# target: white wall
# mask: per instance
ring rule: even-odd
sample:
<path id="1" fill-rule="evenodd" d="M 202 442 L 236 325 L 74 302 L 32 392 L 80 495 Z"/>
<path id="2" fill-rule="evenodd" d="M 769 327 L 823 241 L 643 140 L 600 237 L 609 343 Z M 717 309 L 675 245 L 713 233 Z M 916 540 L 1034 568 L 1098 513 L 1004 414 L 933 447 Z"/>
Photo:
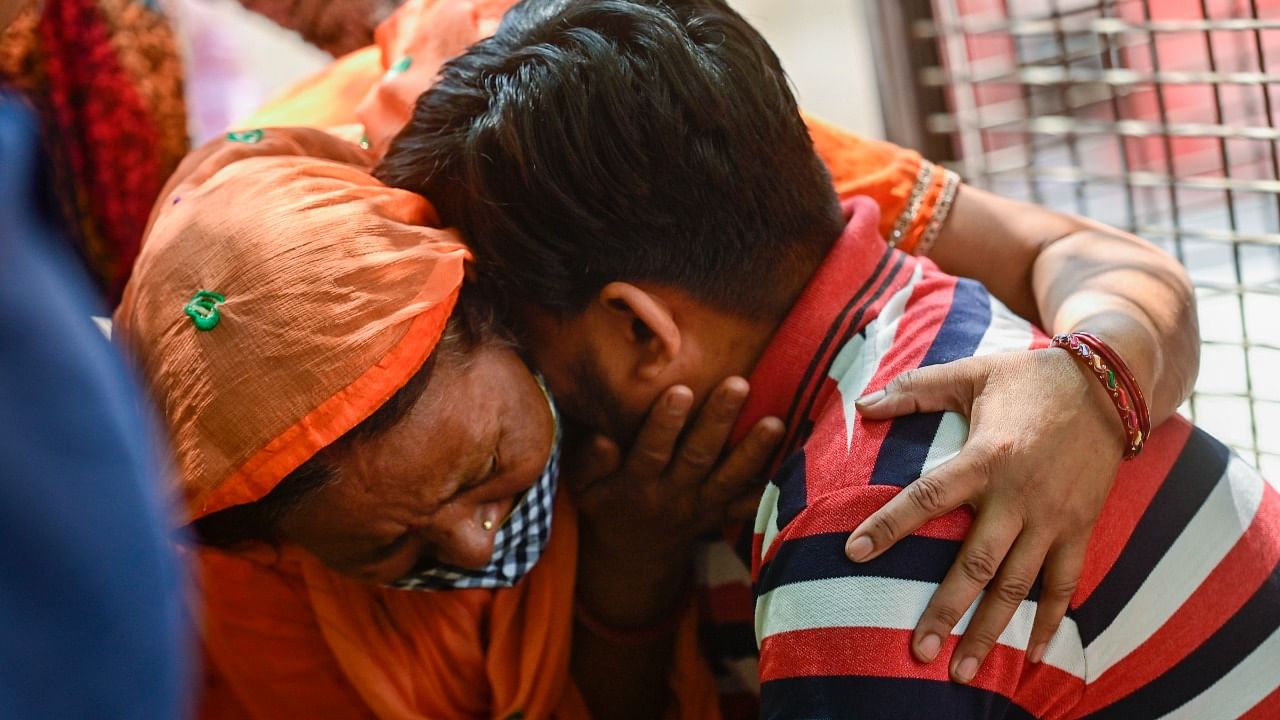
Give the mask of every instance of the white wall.
<path id="1" fill-rule="evenodd" d="M 758 28 L 774 48 L 796 87 L 798 96 L 805 109 L 827 120 L 864 135 L 883 138 L 883 124 L 865 13 L 865 3 L 886 0 L 728 0 L 732 5 Z"/>

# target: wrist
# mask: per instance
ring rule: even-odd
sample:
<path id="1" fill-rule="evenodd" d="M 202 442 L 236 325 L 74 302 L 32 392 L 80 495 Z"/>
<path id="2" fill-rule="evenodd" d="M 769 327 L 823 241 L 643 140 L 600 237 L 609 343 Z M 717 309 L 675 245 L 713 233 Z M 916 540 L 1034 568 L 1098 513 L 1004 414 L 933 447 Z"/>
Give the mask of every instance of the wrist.
<path id="1" fill-rule="evenodd" d="M 1112 347 L 1093 334 L 1085 332 L 1075 332 L 1053 337 L 1052 346 L 1069 352 L 1083 369 L 1096 380 L 1096 386 L 1102 389 L 1111 403 L 1120 422 L 1120 430 L 1125 442 L 1125 459 L 1132 459 L 1138 455 L 1151 431 L 1150 415 L 1143 390 L 1126 363 Z"/>
<path id="2" fill-rule="evenodd" d="M 576 600 L 591 616 L 608 625 L 625 628 L 649 625 L 670 614 L 673 607 L 689 595 L 692 584 L 693 547 L 660 555 L 633 546 L 602 545 L 592 541 L 590 536 L 584 533 L 580 542 Z"/>

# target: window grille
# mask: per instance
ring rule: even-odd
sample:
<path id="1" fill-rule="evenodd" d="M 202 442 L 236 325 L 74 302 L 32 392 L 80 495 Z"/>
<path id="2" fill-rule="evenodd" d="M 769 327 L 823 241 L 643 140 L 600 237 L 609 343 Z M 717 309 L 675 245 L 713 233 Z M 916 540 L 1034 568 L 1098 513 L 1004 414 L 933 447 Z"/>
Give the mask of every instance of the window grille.
<path id="1" fill-rule="evenodd" d="M 1129 230 L 1165 248 L 1187 266 L 1197 289 L 1203 343 L 1201 372 L 1194 396 L 1182 410 L 1272 477 L 1280 477 L 1280 147 L 1280 0 L 872 0 L 868 3 L 883 32 L 881 86 L 891 138 L 920 148 L 957 169 L 968 182 L 998 193 L 1079 214 Z"/>

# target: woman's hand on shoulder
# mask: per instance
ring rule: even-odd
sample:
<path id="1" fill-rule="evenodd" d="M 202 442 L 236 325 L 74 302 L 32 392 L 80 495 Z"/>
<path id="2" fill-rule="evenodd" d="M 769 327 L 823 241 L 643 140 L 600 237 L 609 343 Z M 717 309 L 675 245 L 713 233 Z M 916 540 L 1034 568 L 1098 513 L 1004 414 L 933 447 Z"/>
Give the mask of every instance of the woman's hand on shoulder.
<path id="1" fill-rule="evenodd" d="M 912 645 L 918 660 L 932 662 L 980 593 L 982 599 L 950 657 L 950 675 L 958 682 L 969 682 L 1015 614 L 1039 581 L 1035 618 L 1026 649 L 1029 661 L 1039 662 L 1064 616 L 1081 576 L 1090 533 L 1109 492 L 1125 450 L 1120 424 L 1103 389 L 1066 350 L 1052 349 L 976 357 L 910 371 L 893 380 L 883 391 L 859 400 L 858 411 L 866 419 L 883 420 L 914 413 L 948 410 L 966 415 L 970 423 L 969 437 L 959 455 L 926 473 L 862 523 L 850 537 L 847 550 L 851 560 L 867 562 L 932 519 L 965 505 L 974 508 L 974 520 L 956 561 L 933 596 L 915 630 Z"/>

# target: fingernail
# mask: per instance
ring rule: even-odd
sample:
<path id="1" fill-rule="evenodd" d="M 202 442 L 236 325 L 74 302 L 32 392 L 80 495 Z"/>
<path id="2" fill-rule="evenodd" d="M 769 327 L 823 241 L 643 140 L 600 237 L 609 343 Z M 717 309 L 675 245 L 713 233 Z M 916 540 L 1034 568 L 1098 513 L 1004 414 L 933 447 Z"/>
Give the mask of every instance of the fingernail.
<path id="1" fill-rule="evenodd" d="M 1047 649 L 1047 643 L 1042 642 L 1033 647 L 1028 657 L 1029 661 L 1033 664 L 1040 664 Z"/>
<path id="2" fill-rule="evenodd" d="M 955 672 L 956 678 L 958 682 L 966 684 L 970 682 L 975 676 L 979 666 L 979 662 L 977 658 L 973 657 L 966 657 L 958 665 Z"/>
<path id="3" fill-rule="evenodd" d="M 855 562 L 861 562 L 867 559 L 873 551 L 874 547 L 872 541 L 866 536 L 859 536 L 848 542 L 846 549 L 846 553 L 849 559 Z"/>
<path id="4" fill-rule="evenodd" d="M 666 404 L 669 411 L 673 413 L 680 413 L 685 411 L 689 403 L 689 397 L 683 393 L 675 393 L 668 396 Z"/>
<path id="5" fill-rule="evenodd" d="M 920 657 L 926 662 L 932 662 L 937 656 L 941 646 L 941 640 L 938 635 L 931 633 L 921 639 L 918 645 L 918 652 Z"/>
<path id="6" fill-rule="evenodd" d="M 857 400 L 856 404 L 860 406 L 868 406 L 876 404 L 885 397 L 887 393 L 884 389 L 882 389 L 865 395 Z"/>

